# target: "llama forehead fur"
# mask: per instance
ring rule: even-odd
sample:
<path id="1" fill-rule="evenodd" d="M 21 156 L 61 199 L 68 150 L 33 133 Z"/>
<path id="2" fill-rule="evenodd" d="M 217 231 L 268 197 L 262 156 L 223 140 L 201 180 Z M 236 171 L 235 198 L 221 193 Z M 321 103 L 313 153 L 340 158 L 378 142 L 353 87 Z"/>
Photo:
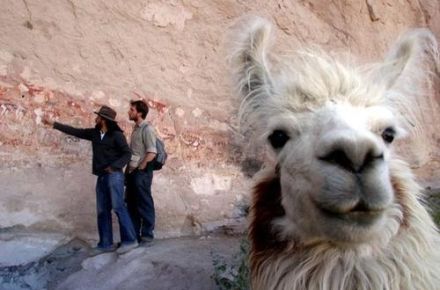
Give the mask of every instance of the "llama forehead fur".
<path id="1" fill-rule="evenodd" d="M 240 114 L 243 131 L 270 139 L 277 164 L 277 169 L 269 170 L 255 188 L 251 210 L 250 238 L 252 243 L 251 254 L 251 272 L 253 289 L 438 289 L 440 285 L 440 251 L 436 249 L 439 241 L 439 234 L 429 215 L 420 203 L 420 190 L 408 168 L 393 152 L 389 134 L 393 137 L 402 136 L 407 122 L 416 123 L 416 114 L 411 114 L 416 98 L 423 95 L 422 87 L 429 72 L 423 70 L 423 63 L 429 60 L 438 65 L 437 44 L 432 34 L 423 28 L 411 31 L 399 40 L 382 63 L 366 66 L 356 66 L 352 60 L 339 61 L 320 50 L 302 49 L 292 56 L 281 58 L 270 56 L 268 51 L 272 40 L 271 25 L 266 20 L 255 18 L 238 24 L 233 38 L 231 60 L 236 88 L 242 99 Z"/>

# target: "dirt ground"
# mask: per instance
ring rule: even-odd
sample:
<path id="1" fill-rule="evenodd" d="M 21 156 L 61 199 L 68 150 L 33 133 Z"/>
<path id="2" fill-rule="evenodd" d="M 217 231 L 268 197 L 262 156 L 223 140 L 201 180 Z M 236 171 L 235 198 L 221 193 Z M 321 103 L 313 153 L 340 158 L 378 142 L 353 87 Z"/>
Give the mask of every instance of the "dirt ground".
<path id="1" fill-rule="evenodd" d="M 200 237 L 157 240 L 147 246 L 141 246 L 121 256 L 114 252 L 89 257 L 90 248 L 89 244 L 79 239 L 73 239 L 68 242 L 57 247 L 48 254 L 37 260 L 20 265 L 0 267 L 0 289 L 6 289 L 130 289 L 170 289 L 203 290 L 216 289 L 215 283 L 211 277 L 214 271 L 213 262 L 213 256 L 222 257 L 226 260 L 233 256 L 239 249 L 239 244 L 242 237 L 238 236 L 213 235 Z M 21 247 L 25 248 L 27 244 L 23 243 Z"/>

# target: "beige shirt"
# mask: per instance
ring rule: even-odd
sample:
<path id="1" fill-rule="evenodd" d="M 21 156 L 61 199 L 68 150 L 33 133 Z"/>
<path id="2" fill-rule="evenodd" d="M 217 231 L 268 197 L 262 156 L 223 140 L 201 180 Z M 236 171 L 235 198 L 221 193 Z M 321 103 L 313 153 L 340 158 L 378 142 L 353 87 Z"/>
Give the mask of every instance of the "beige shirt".
<path id="1" fill-rule="evenodd" d="M 129 167 L 133 168 L 137 168 L 142 160 L 145 158 L 146 153 L 157 153 L 156 144 L 156 135 L 153 127 L 149 125 L 147 121 L 143 120 L 139 125 L 135 125 L 131 136 L 130 149 L 131 149 L 132 155 L 129 165 Z"/>

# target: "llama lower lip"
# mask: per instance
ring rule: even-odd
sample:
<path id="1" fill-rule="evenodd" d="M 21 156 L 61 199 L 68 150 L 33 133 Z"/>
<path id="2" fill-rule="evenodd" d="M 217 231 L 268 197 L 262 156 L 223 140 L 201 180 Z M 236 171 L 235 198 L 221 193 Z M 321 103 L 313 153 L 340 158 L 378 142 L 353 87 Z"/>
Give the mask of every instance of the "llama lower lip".
<path id="1" fill-rule="evenodd" d="M 377 221 L 382 215 L 382 211 L 368 211 L 366 212 L 350 212 L 346 214 L 346 218 L 359 224 L 363 225 L 368 225 L 373 223 Z"/>
<path id="2" fill-rule="evenodd" d="M 366 225 L 364 226 L 370 225 L 376 222 L 382 215 L 382 211 L 352 211 L 344 213 L 333 212 L 322 208 L 319 208 L 320 210 L 327 218 L 336 219 L 344 222 L 353 223 L 360 225 Z"/>

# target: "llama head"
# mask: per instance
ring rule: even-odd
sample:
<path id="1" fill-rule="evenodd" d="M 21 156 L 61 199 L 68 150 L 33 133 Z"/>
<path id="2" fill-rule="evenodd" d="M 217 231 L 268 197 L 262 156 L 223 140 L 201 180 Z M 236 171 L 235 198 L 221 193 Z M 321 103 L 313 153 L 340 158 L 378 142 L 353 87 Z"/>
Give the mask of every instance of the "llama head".
<path id="1" fill-rule="evenodd" d="M 393 141 L 403 135 L 405 122 L 396 108 L 410 107 L 411 99 L 419 92 L 418 88 L 424 76 L 421 63 L 425 60 L 426 51 L 432 52 L 431 56 L 437 56 L 435 39 L 429 31 L 422 29 L 415 30 L 403 36 L 395 45 L 381 64 L 359 67 L 347 61 L 339 62 L 321 50 L 301 50 L 290 57 L 276 58 L 268 53 L 272 37 L 271 26 L 266 20 L 256 18 L 239 23 L 234 31 L 233 51 L 230 58 L 237 90 L 242 97 L 240 112 L 242 128 L 257 133 L 269 146 L 277 161 L 277 172 L 281 187 L 281 202 L 285 215 L 273 221 L 272 225 L 280 239 L 298 239 L 303 243 L 330 242 L 341 246 L 368 243 L 374 240 L 384 241 L 396 233 L 404 213 L 396 199 L 392 181 Z"/>

